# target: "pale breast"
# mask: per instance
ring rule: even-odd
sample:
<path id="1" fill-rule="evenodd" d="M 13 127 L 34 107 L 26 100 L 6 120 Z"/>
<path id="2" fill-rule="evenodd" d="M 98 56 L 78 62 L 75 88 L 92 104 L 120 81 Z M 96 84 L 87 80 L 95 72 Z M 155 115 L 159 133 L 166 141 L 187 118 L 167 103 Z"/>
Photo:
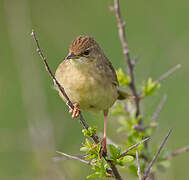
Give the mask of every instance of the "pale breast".
<path id="1" fill-rule="evenodd" d="M 108 78 L 104 75 L 102 73 L 98 73 L 98 69 L 94 69 L 97 67 L 92 64 L 88 65 L 87 64 L 87 69 L 85 64 L 79 64 L 79 66 L 63 61 L 58 67 L 55 75 L 57 79 L 63 87 L 64 87 L 65 91 L 72 102 L 73 103 L 78 103 L 81 109 L 88 111 L 96 111 L 105 110 L 111 107 L 114 103 L 118 96 L 117 89 L 117 87 L 110 82 Z M 64 97 L 60 96 L 65 100 Z"/>

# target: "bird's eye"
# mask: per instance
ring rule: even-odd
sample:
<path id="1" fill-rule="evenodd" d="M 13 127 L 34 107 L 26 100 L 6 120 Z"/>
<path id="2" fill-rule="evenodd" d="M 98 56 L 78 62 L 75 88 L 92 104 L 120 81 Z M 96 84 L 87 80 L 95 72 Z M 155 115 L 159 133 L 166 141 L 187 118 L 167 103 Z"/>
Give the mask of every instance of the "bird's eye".
<path id="1" fill-rule="evenodd" d="M 85 55 L 89 55 L 90 50 L 89 52 L 89 50 L 85 50 L 83 54 Z"/>

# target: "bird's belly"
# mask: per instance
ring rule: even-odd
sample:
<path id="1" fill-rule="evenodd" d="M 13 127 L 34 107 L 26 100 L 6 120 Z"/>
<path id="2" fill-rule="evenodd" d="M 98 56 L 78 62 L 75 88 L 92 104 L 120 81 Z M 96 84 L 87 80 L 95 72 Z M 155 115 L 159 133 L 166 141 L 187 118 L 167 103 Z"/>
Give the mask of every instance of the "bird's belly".
<path id="1" fill-rule="evenodd" d="M 80 107 L 82 110 L 91 111 L 96 111 L 105 110 L 111 107 L 114 103 L 117 98 L 117 88 L 110 83 L 104 83 L 107 81 L 101 77 L 97 74 L 93 74 L 92 72 L 85 74 L 74 70 L 74 76 L 71 75 L 73 75 L 71 71 L 63 78 L 62 79 L 61 85 L 65 88 L 65 91 L 70 99 L 72 103 L 78 103 Z"/>

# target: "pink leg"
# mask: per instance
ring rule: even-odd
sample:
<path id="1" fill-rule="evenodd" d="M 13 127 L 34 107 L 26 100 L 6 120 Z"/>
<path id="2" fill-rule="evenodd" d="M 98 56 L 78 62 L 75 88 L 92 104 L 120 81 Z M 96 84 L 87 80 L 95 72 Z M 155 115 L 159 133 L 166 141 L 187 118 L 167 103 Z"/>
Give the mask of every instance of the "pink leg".
<path id="1" fill-rule="evenodd" d="M 104 139 L 106 139 L 107 125 L 107 116 L 109 115 L 105 114 L 104 115 Z"/>
<path id="2" fill-rule="evenodd" d="M 106 145 L 106 141 L 107 127 L 107 119 L 108 113 L 106 112 L 104 112 L 104 136 L 101 142 L 101 149 L 100 153 L 101 157 L 104 151 L 105 154 L 107 151 Z"/>
<path id="3" fill-rule="evenodd" d="M 106 111 L 104 111 L 104 134 L 103 138 L 101 142 L 101 147 L 100 154 L 101 158 L 104 152 L 105 154 L 107 152 L 106 143 L 106 139 L 107 125 L 107 120 L 108 112 Z M 95 146 L 91 147 L 91 150 L 97 147 L 97 145 L 93 145 Z"/>

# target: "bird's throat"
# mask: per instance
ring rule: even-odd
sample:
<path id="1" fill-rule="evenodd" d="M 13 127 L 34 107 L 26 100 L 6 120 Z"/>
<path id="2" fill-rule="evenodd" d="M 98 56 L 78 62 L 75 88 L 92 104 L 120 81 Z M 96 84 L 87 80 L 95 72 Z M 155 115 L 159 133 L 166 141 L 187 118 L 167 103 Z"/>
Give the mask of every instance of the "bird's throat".
<path id="1" fill-rule="evenodd" d="M 76 59 L 70 59 L 70 63 L 74 66 L 82 66 L 83 64 L 87 64 L 87 63 L 84 59 L 78 58 Z"/>

